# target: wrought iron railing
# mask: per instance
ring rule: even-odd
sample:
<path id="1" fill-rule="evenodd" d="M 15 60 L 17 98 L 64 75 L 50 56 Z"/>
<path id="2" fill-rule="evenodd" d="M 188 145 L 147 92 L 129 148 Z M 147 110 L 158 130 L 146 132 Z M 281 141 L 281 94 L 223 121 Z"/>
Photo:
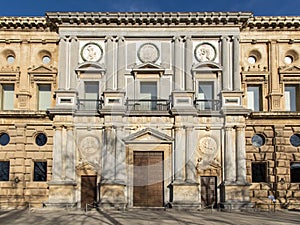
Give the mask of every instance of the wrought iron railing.
<path id="1" fill-rule="evenodd" d="M 78 106 L 78 110 L 89 111 L 100 110 L 102 107 L 102 100 L 98 99 L 97 100 L 95 99 L 78 99 L 77 102 Z"/>
<path id="2" fill-rule="evenodd" d="M 161 99 L 127 99 L 125 104 L 126 106 L 127 111 L 168 111 L 170 108 L 170 102 L 169 100 Z"/>
<path id="3" fill-rule="evenodd" d="M 196 108 L 196 109 L 201 110 L 208 110 L 215 111 L 220 110 L 221 106 L 221 102 L 220 100 L 208 99 L 196 99 L 194 102 L 194 104 Z"/>

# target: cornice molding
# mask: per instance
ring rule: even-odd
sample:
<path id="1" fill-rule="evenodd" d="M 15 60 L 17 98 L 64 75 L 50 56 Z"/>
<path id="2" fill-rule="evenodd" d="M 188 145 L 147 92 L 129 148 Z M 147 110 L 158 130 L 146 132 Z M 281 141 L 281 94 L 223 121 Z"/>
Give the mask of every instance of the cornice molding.
<path id="1" fill-rule="evenodd" d="M 246 12 L 49 12 L 45 14 L 49 21 L 57 26 L 88 25 L 94 26 L 98 25 L 105 26 L 153 26 L 157 25 L 162 26 L 178 26 L 182 25 L 187 26 L 187 25 L 194 26 L 196 25 L 201 26 L 236 26 L 238 27 L 244 25 L 253 14 Z"/>
<path id="2" fill-rule="evenodd" d="M 250 29 L 259 29 L 263 30 L 265 29 L 269 30 L 278 29 L 294 29 L 299 30 L 300 28 L 300 16 L 269 16 L 271 17 L 265 16 L 257 16 L 250 18 L 246 26 Z"/>
<path id="3" fill-rule="evenodd" d="M 39 30 L 45 30 L 49 28 L 51 28 L 50 27 L 45 17 L 0 17 L 0 29 L 3 29 L 14 30 L 16 29 L 21 30 L 19 29 L 24 30 L 32 29 Z"/>

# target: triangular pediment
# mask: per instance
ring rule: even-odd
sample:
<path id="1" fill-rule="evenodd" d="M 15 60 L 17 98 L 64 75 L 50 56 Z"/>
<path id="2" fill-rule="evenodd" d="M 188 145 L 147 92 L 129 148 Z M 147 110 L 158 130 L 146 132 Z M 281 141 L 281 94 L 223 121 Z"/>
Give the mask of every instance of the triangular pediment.
<path id="1" fill-rule="evenodd" d="M 36 67 L 31 67 L 28 69 L 28 73 L 36 73 L 41 74 L 52 73 L 56 73 L 57 71 L 57 69 L 52 67 L 48 67 L 43 65 Z"/>
<path id="2" fill-rule="evenodd" d="M 138 143 L 163 143 L 161 142 L 169 143 L 173 141 L 173 138 L 161 132 L 151 128 L 146 128 L 130 135 L 123 139 L 125 143 L 137 142 Z"/>
<path id="3" fill-rule="evenodd" d="M 283 67 L 279 69 L 279 73 L 292 73 L 290 74 L 296 73 L 300 73 L 300 67 L 298 66 L 290 66 L 286 67 Z"/>
<path id="4" fill-rule="evenodd" d="M 161 66 L 154 63 L 148 62 L 140 64 L 139 64 L 133 67 L 132 70 L 134 72 L 155 72 L 153 71 L 163 73 L 165 70 L 165 68 Z"/>
<path id="5" fill-rule="evenodd" d="M 77 72 L 101 72 L 101 73 L 105 72 L 105 68 L 100 64 L 96 62 L 84 62 L 80 64 L 79 64 L 75 70 Z"/>
<path id="6" fill-rule="evenodd" d="M 193 71 L 197 72 L 200 71 L 222 71 L 222 67 L 221 65 L 214 62 L 208 61 L 206 62 L 201 62 L 193 65 L 192 70 Z"/>

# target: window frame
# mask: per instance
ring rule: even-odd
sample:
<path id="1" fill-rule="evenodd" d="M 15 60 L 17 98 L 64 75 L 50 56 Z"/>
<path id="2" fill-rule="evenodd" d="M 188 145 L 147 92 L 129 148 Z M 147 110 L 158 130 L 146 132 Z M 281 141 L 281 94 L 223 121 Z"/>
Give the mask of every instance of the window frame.
<path id="1" fill-rule="evenodd" d="M 14 110 L 15 108 L 15 84 L 13 83 L 2 83 L 0 89 L 1 87 L 0 93 L 1 91 L 1 110 Z M 11 101 L 12 100 L 7 100 L 4 93 L 4 87 L 7 86 L 12 86 L 13 88 L 13 98 L 12 96 L 13 100 Z M 5 105 L 7 101 L 8 102 L 11 103 L 10 107 L 7 108 Z"/>
<path id="2" fill-rule="evenodd" d="M 285 83 L 284 86 L 284 101 L 285 111 L 291 112 L 295 112 L 300 110 L 300 104 L 298 100 L 297 102 L 297 98 L 299 100 L 300 98 L 298 97 L 300 94 L 300 86 L 299 84 L 289 83 Z M 294 101 L 292 102 L 292 101 L 289 97 L 289 102 L 287 102 L 287 93 L 286 89 L 289 88 L 293 88 L 291 87 L 295 88 Z M 294 104 L 295 109 L 291 109 L 291 106 L 293 102 L 293 106 Z M 287 107 L 288 103 L 289 105 L 289 110 Z"/>
<path id="3" fill-rule="evenodd" d="M 251 164 L 251 182 L 254 183 L 267 183 L 268 181 L 268 162 L 264 161 L 252 161 Z M 261 179 L 257 177 L 255 179 L 254 174 L 255 176 L 254 171 L 254 166 L 252 165 L 263 165 L 266 167 L 264 168 L 259 168 L 260 173 L 263 169 L 265 171 L 264 173 L 266 174 L 261 174 L 258 176 L 263 177 L 265 178 L 263 179 Z"/>
<path id="4" fill-rule="evenodd" d="M 52 106 L 53 98 L 53 84 L 51 83 L 38 83 L 36 84 L 37 88 L 37 92 L 36 90 L 37 96 L 37 110 L 41 111 L 45 111 L 48 109 L 41 109 L 40 104 L 40 92 L 41 92 L 39 88 L 41 86 L 50 86 L 50 93 L 49 106 L 46 108 L 50 108 Z"/>
<path id="5" fill-rule="evenodd" d="M 258 112 L 263 111 L 263 86 L 260 84 L 247 84 L 246 88 L 247 88 L 246 92 L 247 100 L 247 108 L 252 110 L 254 112 Z M 255 91 L 252 92 L 254 92 L 253 99 L 254 104 L 253 107 L 249 107 L 249 91 L 250 93 L 249 88 L 258 88 L 257 99 L 256 99 L 255 95 Z M 258 99 L 258 109 L 256 109 L 255 101 L 256 103 Z"/>
<path id="6" fill-rule="evenodd" d="M 33 172 L 32 177 L 33 175 L 32 180 L 34 182 L 47 182 L 48 176 L 47 177 L 48 169 L 48 165 L 47 161 L 41 160 L 35 160 L 33 163 Z M 40 176 L 42 175 L 36 174 L 36 167 L 39 163 L 43 163 L 44 164 L 43 169 L 45 169 L 43 176 L 45 177 L 45 180 L 40 179 Z"/>

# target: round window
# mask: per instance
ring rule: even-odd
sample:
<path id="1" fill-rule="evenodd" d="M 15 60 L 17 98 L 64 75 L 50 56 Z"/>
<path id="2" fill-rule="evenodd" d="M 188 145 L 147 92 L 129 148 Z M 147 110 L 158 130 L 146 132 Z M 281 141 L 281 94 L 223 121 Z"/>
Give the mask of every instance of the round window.
<path id="1" fill-rule="evenodd" d="M 9 55 L 7 58 L 7 62 L 10 64 L 13 64 L 15 60 L 15 57 L 13 55 Z"/>
<path id="2" fill-rule="evenodd" d="M 290 141 L 291 145 L 295 147 L 299 147 L 300 145 L 300 134 L 294 134 L 290 137 Z"/>
<path id="3" fill-rule="evenodd" d="M 249 56 L 248 58 L 248 62 L 251 64 L 255 64 L 257 60 L 255 56 Z"/>
<path id="4" fill-rule="evenodd" d="M 293 61 L 293 57 L 291 56 L 287 56 L 284 58 L 284 62 L 287 64 L 291 64 Z"/>
<path id="5" fill-rule="evenodd" d="M 51 60 L 52 59 L 48 56 L 44 56 L 42 59 L 43 63 L 45 64 L 49 64 Z"/>
<path id="6" fill-rule="evenodd" d="M 253 136 L 252 139 L 252 145 L 255 147 L 260 147 L 264 145 L 265 143 L 265 138 L 264 136 L 260 134 L 257 134 Z"/>
<path id="7" fill-rule="evenodd" d="M 0 144 L 3 146 L 7 145 L 10 141 L 10 136 L 6 133 L 2 133 L 0 136 Z"/>
<path id="8" fill-rule="evenodd" d="M 36 144 L 39 146 L 42 146 L 46 144 L 47 142 L 47 136 L 43 133 L 39 133 L 36 137 L 35 142 L 36 140 Z"/>

